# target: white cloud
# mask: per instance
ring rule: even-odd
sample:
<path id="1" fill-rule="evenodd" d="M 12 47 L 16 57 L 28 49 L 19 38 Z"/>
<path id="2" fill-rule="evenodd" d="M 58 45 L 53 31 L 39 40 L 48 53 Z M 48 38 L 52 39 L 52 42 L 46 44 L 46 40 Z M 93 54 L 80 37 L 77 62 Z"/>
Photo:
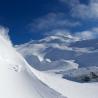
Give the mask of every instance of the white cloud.
<path id="1" fill-rule="evenodd" d="M 73 40 L 74 41 L 88 40 L 98 38 L 98 28 L 96 27 L 97 28 L 93 28 L 87 31 L 77 32 L 73 33 L 65 30 L 65 31 L 60 30 L 56 30 L 52 32 L 48 33 L 50 34 L 59 35 L 65 36 Z"/>
<path id="2" fill-rule="evenodd" d="M 84 32 L 77 33 L 73 36 L 77 37 L 78 40 L 87 40 L 95 38 L 95 37 L 92 32 L 88 31 L 82 31 Z"/>
<path id="3" fill-rule="evenodd" d="M 82 3 L 76 5 L 73 7 L 72 8 L 71 13 L 73 18 L 74 17 L 84 19 L 97 19 L 98 17 L 98 0 L 91 0 L 89 4 L 88 5 L 84 4 L 80 4 Z"/>
<path id="4" fill-rule="evenodd" d="M 97 28 L 93 28 L 92 30 L 87 31 L 77 32 L 73 33 L 65 30 L 66 31 L 62 30 L 55 30 L 51 32 L 47 32 L 48 37 L 50 35 L 54 35 L 65 36 L 73 41 L 73 42 L 76 41 L 86 40 L 93 39 L 97 38 L 98 34 L 98 29 Z M 94 32 L 95 31 L 97 32 Z"/>
<path id="5" fill-rule="evenodd" d="M 98 38 L 98 28 L 93 28 L 90 30 L 86 31 L 78 32 L 73 35 L 74 36 L 78 39 L 76 40 L 86 40 Z"/>
<path id="6" fill-rule="evenodd" d="M 58 0 L 61 2 L 65 3 L 70 7 L 71 11 L 69 12 L 71 12 L 71 16 L 75 18 L 86 19 L 92 19 L 90 18 L 94 19 L 98 18 L 98 0 L 89 0 L 87 1 L 88 3 L 89 4 L 82 3 L 84 2 L 81 3 L 82 0 L 81 1 L 79 0 Z M 85 3 L 86 0 L 84 1 Z"/>
<path id="7" fill-rule="evenodd" d="M 58 0 L 61 2 L 68 4 L 68 6 L 69 6 L 71 10 L 70 13 L 72 17 L 71 19 L 67 19 L 66 17 L 66 13 L 62 12 L 64 13 L 57 12 L 59 13 L 50 13 L 33 21 L 30 25 L 30 28 L 32 32 L 44 32 L 44 34 L 57 34 L 57 32 L 64 33 L 68 35 L 69 36 L 70 36 L 75 40 L 84 40 L 93 39 L 97 37 L 98 35 L 98 29 L 96 28 L 91 29 L 93 30 L 88 30 L 80 32 L 77 32 L 73 34 L 74 33 L 67 33 L 66 31 L 78 26 L 82 24 L 81 19 L 80 21 L 76 21 L 76 20 L 77 18 L 82 19 L 84 19 L 86 22 L 89 18 L 91 20 L 98 19 L 98 0 L 89 0 L 88 4 L 84 4 L 83 1 L 81 4 L 80 0 Z M 76 19 L 74 19 L 75 17 Z"/>
<path id="8" fill-rule="evenodd" d="M 96 28 L 92 28 L 92 30 L 94 33 L 98 33 L 98 27 L 94 27 Z"/>
<path id="9" fill-rule="evenodd" d="M 81 24 L 77 21 L 73 21 L 69 20 L 66 19 L 66 15 L 63 13 L 49 13 L 48 15 L 41 17 L 33 21 L 30 25 L 32 31 L 38 32 L 39 30 L 39 32 L 43 31 L 41 32 L 45 31 L 43 32 L 50 31 L 58 29 L 63 29 L 61 30 L 65 29 L 63 30 L 74 27 L 78 25 L 79 25 Z"/>

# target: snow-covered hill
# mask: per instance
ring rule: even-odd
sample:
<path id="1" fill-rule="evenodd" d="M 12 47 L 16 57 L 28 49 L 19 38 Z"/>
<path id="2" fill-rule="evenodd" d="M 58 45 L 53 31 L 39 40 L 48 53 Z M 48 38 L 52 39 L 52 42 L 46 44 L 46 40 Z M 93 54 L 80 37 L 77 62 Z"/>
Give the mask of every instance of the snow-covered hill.
<path id="1" fill-rule="evenodd" d="M 60 47 L 61 44 L 60 44 L 56 46 L 55 45 L 54 43 L 49 44 L 45 43 L 46 44 L 40 43 L 34 43 L 36 42 L 29 44 L 27 43 L 23 45 L 19 46 L 17 46 L 18 51 L 20 51 L 23 55 L 24 53 L 24 57 L 18 53 L 6 39 L 1 35 L 0 36 L 0 98 L 97 98 L 98 96 L 98 92 L 97 94 L 98 88 L 98 84 L 97 82 L 89 83 L 80 83 L 71 81 L 65 78 L 66 73 L 62 74 L 55 74 L 60 72 L 62 73 L 66 71 L 67 72 L 71 72 L 69 71 L 74 70 L 78 70 L 80 64 L 75 63 L 75 61 L 71 59 L 66 60 L 66 59 L 63 58 L 65 56 L 61 56 L 62 58 L 52 59 L 50 58 L 45 57 L 46 54 L 48 50 L 46 49 L 50 47 L 57 49 L 60 49 L 60 53 L 61 52 L 65 50 L 68 51 L 72 51 L 74 50 L 67 45 L 70 45 L 68 44 L 67 44 L 64 46 Z M 84 53 L 83 54 L 87 51 L 90 52 L 92 51 L 86 50 L 78 50 L 78 52 L 76 51 L 77 49 L 73 51 L 76 52 L 77 54 L 75 55 L 76 57 L 80 55 L 80 53 Z M 51 56 L 55 56 L 54 58 L 58 55 L 55 54 Z M 78 71 L 77 71 L 77 75 L 78 73 Z M 28 49 L 27 47 L 28 45 Z M 24 58 L 25 56 L 25 60 Z"/>
<path id="2" fill-rule="evenodd" d="M 8 41 L 9 40 L 6 40 L 1 34 L 0 37 L 0 98 L 66 98 L 60 95 L 62 94 L 60 94 L 52 89 L 51 89 L 43 83 L 37 78 L 36 77 L 33 73 L 31 74 L 29 69 L 28 68 L 28 64 L 22 56 L 18 53 L 16 51 Z"/>

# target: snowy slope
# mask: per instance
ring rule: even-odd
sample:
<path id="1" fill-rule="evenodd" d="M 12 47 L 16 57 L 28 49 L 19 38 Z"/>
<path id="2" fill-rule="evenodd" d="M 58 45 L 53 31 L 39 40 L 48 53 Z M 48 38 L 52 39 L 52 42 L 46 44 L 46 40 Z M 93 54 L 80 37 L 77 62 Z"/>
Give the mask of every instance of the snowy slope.
<path id="1" fill-rule="evenodd" d="M 28 68 L 28 64 L 20 54 L 16 52 L 16 51 L 8 41 L 1 35 L 0 36 L 0 98 L 64 98 L 63 96 L 52 89 L 51 89 L 44 84 L 39 80 L 36 77 L 33 73 L 31 74 L 29 69 Z"/>
<path id="2" fill-rule="evenodd" d="M 42 81 L 50 87 L 59 92 L 63 95 L 68 97 L 69 98 L 97 98 L 98 96 L 98 92 L 97 94 L 98 88 L 98 83 L 82 83 L 84 84 L 80 83 L 79 83 L 71 81 L 61 78 L 56 75 L 50 74 L 49 73 L 47 74 L 40 72 L 36 70 L 31 67 L 30 68 L 35 75 Z"/>

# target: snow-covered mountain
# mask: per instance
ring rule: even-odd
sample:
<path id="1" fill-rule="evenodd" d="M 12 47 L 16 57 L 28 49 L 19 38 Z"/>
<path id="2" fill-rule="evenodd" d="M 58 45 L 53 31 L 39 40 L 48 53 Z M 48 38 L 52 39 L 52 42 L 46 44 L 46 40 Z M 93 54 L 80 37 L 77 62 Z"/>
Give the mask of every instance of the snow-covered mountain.
<path id="1" fill-rule="evenodd" d="M 32 43 L 27 43 L 23 45 L 19 46 L 17 46 L 17 50 L 21 53 L 18 53 L 8 40 L 6 40 L 1 34 L 0 37 L 0 98 L 97 98 L 98 96 L 98 84 L 97 82 L 87 83 L 82 83 L 76 82 L 69 80 L 65 77 L 68 76 L 71 70 L 75 70 L 73 72 L 78 74 L 81 70 L 78 72 L 79 67 L 80 65 L 76 63 L 74 59 L 69 59 L 70 56 L 72 56 L 71 53 L 75 52 L 74 56 L 76 57 L 86 53 L 91 53 L 92 51 L 88 49 L 73 49 L 73 47 L 69 47 L 69 43 L 65 44 L 51 43 L 44 43 L 42 42 L 37 44 L 35 41 L 32 45 Z M 51 57 L 51 54 L 48 58 L 46 55 L 48 52 L 53 53 L 47 50 L 49 47 L 52 52 L 51 48 L 52 49 L 56 49 L 60 50 L 60 53 L 66 53 L 61 51 L 68 51 L 68 59 L 66 59 L 65 60 L 64 55 L 59 56 L 62 58 L 56 57 L 60 55 L 56 54 L 53 54 Z M 92 73 L 91 75 L 95 80 L 95 73 Z M 97 67 L 94 68 L 96 69 L 92 70 L 95 72 L 94 70 L 97 70 Z M 76 76 L 73 73 L 72 73 L 73 76 Z M 52 56 L 54 56 L 53 59 L 52 58 L 51 60 Z M 91 70 L 90 68 L 89 72 Z M 73 78 L 75 79 L 77 77 Z M 67 76 L 66 74 L 67 71 Z"/>
<path id="2" fill-rule="evenodd" d="M 28 56 L 30 58 L 29 61 L 28 61 L 31 65 L 35 63 L 35 61 L 36 60 L 30 60 L 31 58 L 34 59 L 33 58 L 37 60 L 36 62 L 39 63 L 45 62 L 47 61 L 49 63 L 56 61 L 59 61 L 60 59 L 60 62 L 65 60 L 75 61 L 73 62 L 79 64 L 79 67 L 97 66 L 98 66 L 98 59 L 97 61 L 98 55 L 98 48 L 97 43 L 98 45 L 98 39 L 90 40 L 76 41 L 72 41 L 72 38 L 63 36 L 64 35 L 53 35 L 55 36 L 51 35 L 53 36 L 49 36 L 43 39 L 35 41 L 31 41 L 22 45 L 16 46 L 17 50 L 28 60 Z M 31 63 L 32 61 L 32 64 Z"/>
<path id="3" fill-rule="evenodd" d="M 85 40 L 79 41 L 74 40 L 72 37 L 67 36 L 63 34 L 57 34 L 51 36 L 49 36 L 43 39 L 35 41 L 31 41 L 22 45 L 16 46 L 17 50 L 22 54 L 30 65 L 38 70 L 43 71 L 51 72 L 55 73 L 59 73 L 60 74 L 64 76 L 62 77 L 68 78 L 69 75 L 64 74 L 67 70 L 67 74 L 71 72 L 72 72 L 71 81 L 73 77 L 74 78 L 73 74 L 76 72 L 81 73 L 81 77 L 83 74 L 81 72 L 82 68 L 83 69 L 87 70 L 83 72 L 86 74 L 84 75 L 89 75 L 91 71 L 92 73 L 93 71 L 94 70 L 90 70 L 88 74 L 85 72 L 87 71 L 88 73 L 88 68 L 93 68 L 94 66 L 94 69 L 98 67 L 98 49 L 97 45 L 98 43 L 98 39 Z M 79 75 L 75 78 L 79 78 L 80 75 L 78 74 Z M 98 76 L 96 80 L 97 82 L 98 80 Z M 92 81 L 92 80 L 93 79 L 89 80 Z M 73 71 L 74 69 L 75 71 Z"/>

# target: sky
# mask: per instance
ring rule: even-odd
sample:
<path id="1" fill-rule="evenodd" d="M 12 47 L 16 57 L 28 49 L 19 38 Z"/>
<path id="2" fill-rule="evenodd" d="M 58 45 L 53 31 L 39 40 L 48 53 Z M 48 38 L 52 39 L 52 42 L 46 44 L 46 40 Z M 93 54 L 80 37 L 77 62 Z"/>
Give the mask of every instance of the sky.
<path id="1" fill-rule="evenodd" d="M 77 39 L 83 40 L 97 38 L 98 34 L 98 0 L 0 0 L 0 25 L 1 31 L 3 27 L 4 28 L 5 34 L 9 34 L 10 38 L 15 45 L 18 44 L 22 44 L 31 40 L 37 40 L 49 35 L 57 33 L 63 33 L 77 37 L 79 38 Z M 5 33 L 7 32 L 9 32 L 9 33 Z"/>

